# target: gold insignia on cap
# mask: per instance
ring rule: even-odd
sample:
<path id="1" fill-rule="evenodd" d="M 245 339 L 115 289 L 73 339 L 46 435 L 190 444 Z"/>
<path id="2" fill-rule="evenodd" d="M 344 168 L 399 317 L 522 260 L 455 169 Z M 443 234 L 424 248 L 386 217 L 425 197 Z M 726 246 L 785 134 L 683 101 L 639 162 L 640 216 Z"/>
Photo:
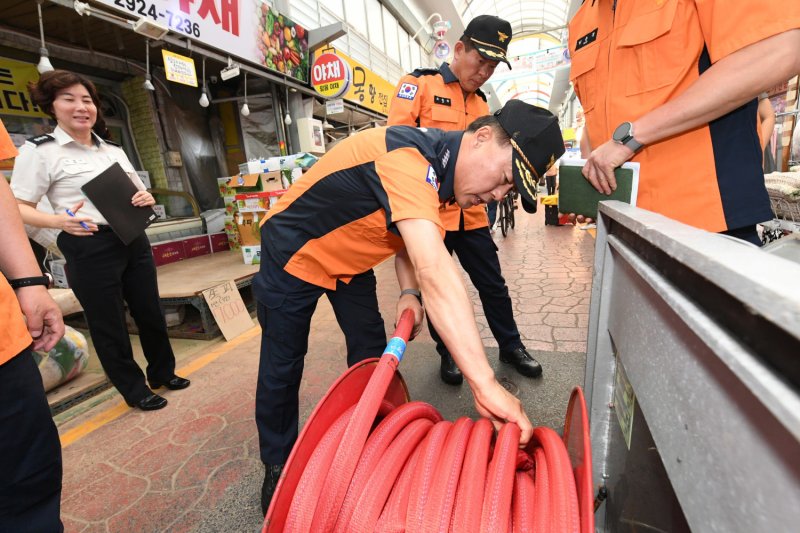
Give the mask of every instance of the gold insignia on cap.
<path id="1" fill-rule="evenodd" d="M 536 200 L 537 197 L 537 188 L 534 183 L 533 178 L 529 170 L 521 163 L 519 159 L 515 158 L 514 161 L 516 163 L 517 169 L 522 179 L 522 183 L 526 190 L 529 196 Z"/>
<path id="2" fill-rule="evenodd" d="M 523 185 L 531 198 L 536 199 L 538 194 L 538 189 L 537 185 L 539 180 L 538 174 L 518 145 L 513 138 L 510 141 L 517 155 L 513 160 L 516 165 L 519 174 L 522 180 Z M 536 175 L 536 179 L 534 180 L 534 175 Z"/>
<path id="3" fill-rule="evenodd" d="M 495 56 L 505 56 L 505 49 L 498 45 L 481 41 L 477 39 L 471 37 L 470 40 L 474 43 L 483 47 L 489 47 L 497 49 L 503 51 L 499 54 L 484 49 L 483 52 Z"/>
<path id="4" fill-rule="evenodd" d="M 498 31 L 498 38 L 501 43 L 505 42 L 506 39 L 508 39 L 508 35 L 507 35 L 500 31 Z"/>

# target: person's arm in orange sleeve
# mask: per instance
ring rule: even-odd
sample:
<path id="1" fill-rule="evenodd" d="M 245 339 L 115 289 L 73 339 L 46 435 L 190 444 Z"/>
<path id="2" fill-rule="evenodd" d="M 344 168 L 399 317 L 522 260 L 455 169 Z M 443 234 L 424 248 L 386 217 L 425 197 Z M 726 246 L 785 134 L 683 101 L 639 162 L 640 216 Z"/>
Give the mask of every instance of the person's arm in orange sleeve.
<path id="1" fill-rule="evenodd" d="M 760 93 L 800 73 L 800 29 L 793 29 L 767 38 L 733 52 L 716 62 L 680 95 L 640 117 L 633 120 L 636 140 L 646 146 L 705 124 L 741 106 L 754 98 Z M 596 190 L 608 194 L 617 187 L 613 170 L 632 158 L 635 153 L 628 147 L 609 140 L 593 149 L 582 172 Z"/>
<path id="2" fill-rule="evenodd" d="M 408 256 L 425 301 L 425 306 L 431 320 L 470 386 L 478 412 L 483 416 L 490 418 L 497 427 L 502 422 L 512 422 L 517 424 L 521 431 L 520 444 L 525 445 L 531 439 L 533 428 L 519 400 L 499 384 L 488 361 L 475 320 L 473 309 L 461 276 L 443 243 L 439 228 L 432 221 L 423 219 L 404 219 L 395 223 L 405 243 Z"/>
<path id="3" fill-rule="evenodd" d="M 402 125 L 412 126 L 416 127 L 420 114 L 423 88 L 419 78 L 409 75 L 405 75 L 400 80 L 395 88 L 392 99 L 390 103 L 387 121 L 387 126 Z M 403 89 L 405 83 L 407 89 L 410 86 L 416 87 L 413 98 L 411 99 L 398 96 Z"/>
<path id="4" fill-rule="evenodd" d="M 398 281 L 401 292 L 407 289 L 419 289 L 412 264 L 406 250 L 404 249 L 396 253 L 395 262 L 395 268 Z M 423 324 L 424 312 L 423 306 L 419 299 L 413 294 L 401 294 L 398 301 L 397 308 L 397 318 L 399 319 L 405 309 L 411 309 L 415 315 L 414 326 L 410 340 L 416 337 L 420 332 Z"/>
<path id="5" fill-rule="evenodd" d="M 3 230 L 0 234 L 0 269 L 7 279 L 13 279 L 42 276 L 29 244 L 14 196 L 6 180 L 0 176 L 0 226 Z M 60 309 L 50 296 L 46 287 L 41 285 L 33 285 L 16 289 L 15 293 L 26 321 L 27 327 L 34 341 L 33 350 L 50 351 L 64 335 L 65 327 Z"/>

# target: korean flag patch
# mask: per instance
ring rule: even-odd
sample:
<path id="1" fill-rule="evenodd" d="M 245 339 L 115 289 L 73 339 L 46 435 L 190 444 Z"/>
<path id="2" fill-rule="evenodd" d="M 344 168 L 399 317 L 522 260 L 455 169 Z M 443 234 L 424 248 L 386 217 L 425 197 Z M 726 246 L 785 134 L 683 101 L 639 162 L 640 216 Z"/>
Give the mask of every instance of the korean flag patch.
<path id="1" fill-rule="evenodd" d="M 402 83 L 400 87 L 398 92 L 397 97 L 412 100 L 414 99 L 418 89 L 418 86 L 411 83 Z"/>
<path id="2" fill-rule="evenodd" d="M 432 166 L 429 166 L 428 172 L 426 178 L 426 182 L 430 184 L 434 189 L 435 191 L 439 192 L 439 184 L 437 176 Z"/>

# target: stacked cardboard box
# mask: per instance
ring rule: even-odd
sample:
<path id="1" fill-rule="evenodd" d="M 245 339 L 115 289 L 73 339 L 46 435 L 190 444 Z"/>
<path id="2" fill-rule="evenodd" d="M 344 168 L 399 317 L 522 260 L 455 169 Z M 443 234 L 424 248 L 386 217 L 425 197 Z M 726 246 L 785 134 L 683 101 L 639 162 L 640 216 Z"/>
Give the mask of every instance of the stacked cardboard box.
<path id="1" fill-rule="evenodd" d="M 243 261 L 247 264 L 256 264 L 260 262 L 260 246 L 261 242 L 259 224 L 268 211 L 286 191 L 293 181 L 300 178 L 304 167 L 298 166 L 302 163 L 309 165 L 308 154 L 297 154 L 292 156 L 273 157 L 268 159 L 252 160 L 239 166 L 240 174 L 227 178 L 219 178 L 220 195 L 224 198 L 225 210 L 225 231 L 228 236 L 231 249 L 238 249 L 242 251 Z"/>

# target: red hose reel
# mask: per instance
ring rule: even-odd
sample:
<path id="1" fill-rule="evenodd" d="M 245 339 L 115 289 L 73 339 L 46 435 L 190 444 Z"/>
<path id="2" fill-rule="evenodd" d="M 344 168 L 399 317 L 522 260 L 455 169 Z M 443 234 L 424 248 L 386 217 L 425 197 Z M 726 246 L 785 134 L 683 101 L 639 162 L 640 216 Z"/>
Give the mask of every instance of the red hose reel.
<path id="1" fill-rule="evenodd" d="M 496 435 L 489 419 L 444 421 L 438 411 L 426 403 L 409 401 L 407 388 L 397 369 L 413 324 L 413 314 L 405 312 L 383 356 L 354 365 L 337 380 L 309 417 L 290 455 L 265 518 L 263 533 L 304 532 L 499 532 L 592 533 L 594 529 L 591 454 L 587 412 L 581 388 L 575 386 L 568 405 L 563 438 L 547 427 L 535 427 L 533 438 L 524 449 L 519 449 L 519 427 L 506 423 Z"/>

